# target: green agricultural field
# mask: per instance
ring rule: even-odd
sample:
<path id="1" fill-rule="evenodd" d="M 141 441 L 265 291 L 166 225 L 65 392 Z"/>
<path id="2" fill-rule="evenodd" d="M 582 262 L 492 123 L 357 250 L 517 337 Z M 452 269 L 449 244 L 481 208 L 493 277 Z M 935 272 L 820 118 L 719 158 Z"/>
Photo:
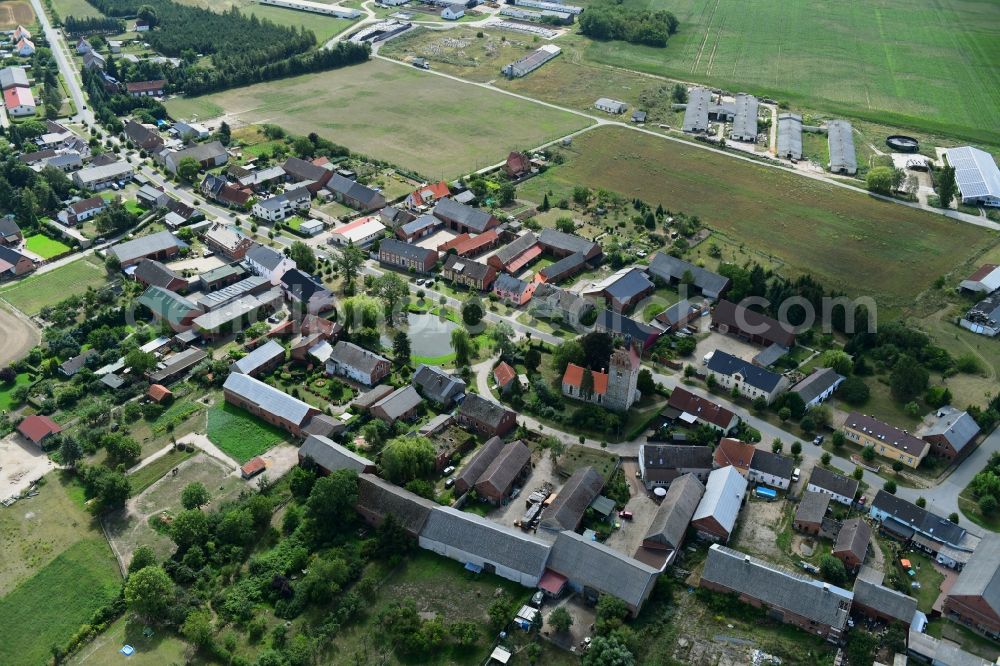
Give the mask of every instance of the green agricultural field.
<path id="1" fill-rule="evenodd" d="M 100 261 L 92 257 L 74 261 L 46 273 L 28 277 L 11 285 L 0 288 L 0 298 L 27 314 L 36 315 L 45 307 L 54 305 L 72 295 L 83 294 L 89 287 L 98 288 L 107 283 L 107 274 Z"/>
<path id="2" fill-rule="evenodd" d="M 80 541 L 67 549 L 38 572 L 0 600 L 0 616 L 5 620 L 0 626 L 0 663 L 10 666 L 32 666 L 51 662 L 50 646 L 63 644 L 84 624 L 90 619 L 95 611 L 114 599 L 121 585 L 120 570 L 104 538 L 96 537 Z"/>
<path id="3" fill-rule="evenodd" d="M 96 17 L 100 17 L 104 15 L 85 0 L 52 0 L 52 6 L 62 19 L 72 15 L 77 18 Z"/>
<path id="4" fill-rule="evenodd" d="M 781 261 L 785 275 L 812 274 L 829 288 L 876 297 L 881 312 L 905 307 L 937 277 L 996 243 L 995 233 L 889 202 L 881 202 L 862 194 L 777 169 L 738 160 L 688 144 L 659 139 L 621 128 L 600 128 L 577 137 L 566 154 L 566 163 L 524 183 L 518 197 L 539 202 L 548 191 L 552 202 L 569 196 L 575 184 L 603 188 L 700 217 L 702 223 L 772 262 Z"/>
<path id="5" fill-rule="evenodd" d="M 36 234 L 25 239 L 27 249 L 31 252 L 47 260 L 67 253 L 72 249 L 69 246 L 57 240 L 52 239 L 42 234 Z"/>
<path id="6" fill-rule="evenodd" d="M 208 438 L 225 452 L 241 463 L 263 453 L 286 438 L 285 434 L 277 428 L 258 419 L 244 410 L 227 403 L 223 403 L 212 408 L 208 414 Z"/>
<path id="7" fill-rule="evenodd" d="M 881 122 L 943 132 L 996 145 L 1000 118 L 1000 16 L 995 3 L 970 0 L 876 0 L 864 3 L 817 3 L 810 0 L 767 0 L 751 3 L 734 0 L 625 0 L 625 6 L 670 10 L 680 19 L 680 30 L 663 49 L 613 42 L 595 43 L 585 51 L 588 60 L 644 72 L 778 97 L 784 101 Z"/>
<path id="8" fill-rule="evenodd" d="M 410 67 L 376 60 L 361 65 L 244 87 L 190 100 L 169 100 L 166 105 L 172 117 L 185 117 L 197 112 L 202 119 L 217 114 L 210 111 L 223 109 L 247 123 L 272 122 L 295 134 L 315 132 L 352 149 L 415 171 L 429 179 L 452 178 L 503 160 L 510 150 L 537 145 L 590 125 L 590 121 L 572 114 L 422 72 Z"/>

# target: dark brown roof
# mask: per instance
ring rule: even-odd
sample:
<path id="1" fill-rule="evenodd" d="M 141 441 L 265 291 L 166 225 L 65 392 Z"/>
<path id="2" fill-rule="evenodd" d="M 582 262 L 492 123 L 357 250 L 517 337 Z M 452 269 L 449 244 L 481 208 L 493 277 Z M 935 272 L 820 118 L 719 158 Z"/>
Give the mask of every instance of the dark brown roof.
<path id="1" fill-rule="evenodd" d="M 520 439 L 507 444 L 490 464 L 476 482 L 476 488 L 488 489 L 498 494 L 506 491 L 531 459 L 531 452 Z"/>
<path id="2" fill-rule="evenodd" d="M 772 318 L 743 307 L 726 300 L 721 300 L 712 311 L 712 319 L 715 324 L 722 324 L 739 331 L 761 337 L 771 343 L 775 343 L 789 348 L 795 345 L 795 334 L 790 325 L 782 323 Z"/>
<path id="3" fill-rule="evenodd" d="M 720 428 L 728 428 L 733 421 L 735 415 L 731 411 L 707 399 L 696 395 L 681 387 L 677 387 L 672 392 L 668 402 L 669 406 L 695 416 L 700 420 L 710 423 Z"/>
<path id="4" fill-rule="evenodd" d="M 579 469 L 572 475 L 558 492 L 556 498 L 543 513 L 543 519 L 540 524 L 542 528 L 554 531 L 575 530 L 579 524 L 587 508 L 604 486 L 604 479 L 593 467 L 587 466 Z"/>
<path id="5" fill-rule="evenodd" d="M 357 509 L 371 521 L 379 524 L 389 515 L 393 515 L 405 530 L 412 536 L 418 536 L 435 505 L 433 501 L 418 496 L 413 493 L 388 482 L 372 474 L 363 473 L 358 475 L 358 496 Z"/>
<path id="6" fill-rule="evenodd" d="M 457 476 L 455 487 L 458 492 L 464 492 L 469 488 L 473 487 L 482 475 L 504 448 L 504 441 L 499 437 L 494 436 L 488 440 L 460 471 Z"/>
<path id="7" fill-rule="evenodd" d="M 867 523 L 861 518 L 852 518 L 845 521 L 838 535 L 832 552 L 836 554 L 849 552 L 855 555 L 859 560 L 863 561 L 871 538 L 871 530 Z"/>

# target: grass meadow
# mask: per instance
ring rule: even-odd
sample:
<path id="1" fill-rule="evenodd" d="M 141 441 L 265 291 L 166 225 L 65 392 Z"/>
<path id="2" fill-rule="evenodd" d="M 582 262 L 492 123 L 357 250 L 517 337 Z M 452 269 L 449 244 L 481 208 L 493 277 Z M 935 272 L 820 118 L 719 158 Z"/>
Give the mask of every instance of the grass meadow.
<path id="1" fill-rule="evenodd" d="M 810 0 L 767 0 L 751 3 L 734 0 L 625 0 L 624 6 L 670 10 L 680 19 L 680 30 L 663 49 L 613 42 L 595 42 L 584 51 L 587 60 L 659 75 L 773 96 L 788 102 L 890 124 L 915 127 L 997 145 L 1000 120 L 1000 15 L 994 3 L 971 0 L 875 0 L 863 3 L 816 3 Z"/>
<path id="2" fill-rule="evenodd" d="M 240 463 L 244 463 L 254 457 L 263 453 L 286 438 L 285 434 L 277 428 L 258 419 L 245 411 L 226 402 L 209 409 L 207 434 L 210 440 L 221 449 Z"/>
<path id="3" fill-rule="evenodd" d="M 55 240 L 41 234 L 36 234 L 25 239 L 26 246 L 29 251 L 40 256 L 44 259 L 49 259 L 69 252 L 72 249 L 67 245 L 57 240 Z"/>
<path id="4" fill-rule="evenodd" d="M 0 297 L 26 314 L 36 315 L 45 307 L 54 305 L 72 295 L 84 293 L 90 287 L 97 288 L 103 286 L 107 281 L 106 271 L 98 259 L 87 257 L 66 264 L 46 273 L 28 277 L 0 289 Z"/>
<path id="5" fill-rule="evenodd" d="M 783 267 L 780 272 L 791 275 L 810 273 L 832 289 L 844 290 L 851 295 L 873 295 L 880 307 L 892 310 L 910 304 L 936 278 L 996 243 L 996 237 L 990 231 L 836 187 L 781 170 L 740 161 L 683 143 L 653 139 L 640 133 L 619 128 L 600 128 L 576 137 L 571 148 L 565 149 L 566 163 L 526 182 L 518 191 L 521 198 L 540 203 L 547 192 L 553 202 L 568 196 L 576 184 L 606 189 L 700 217 L 703 224 Z"/>
<path id="6" fill-rule="evenodd" d="M 503 160 L 510 150 L 534 146 L 590 125 L 590 120 L 392 63 L 376 60 L 360 65 L 244 87 L 193 99 L 168 100 L 167 107 L 172 117 L 213 117 L 223 110 L 248 123 L 276 122 L 292 133 L 305 135 L 313 131 L 352 149 L 415 171 L 429 179 L 452 178 Z"/>

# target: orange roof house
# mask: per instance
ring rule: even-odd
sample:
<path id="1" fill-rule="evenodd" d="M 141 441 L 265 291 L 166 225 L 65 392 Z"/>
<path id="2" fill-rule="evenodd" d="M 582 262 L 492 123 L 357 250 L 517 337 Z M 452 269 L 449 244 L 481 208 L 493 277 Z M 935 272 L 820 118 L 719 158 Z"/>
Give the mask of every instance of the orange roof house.
<path id="1" fill-rule="evenodd" d="M 160 384 L 151 384 L 147 392 L 147 397 L 158 403 L 159 403 L 173 396 L 172 392 L 167 388 Z"/>
<path id="2" fill-rule="evenodd" d="M 722 438 L 714 452 L 714 462 L 716 467 L 720 468 L 731 465 L 737 469 L 743 476 L 747 475 L 756 448 L 751 444 L 732 438 Z"/>
<path id="3" fill-rule="evenodd" d="M 512 366 L 505 362 L 501 362 L 493 371 L 494 378 L 501 391 L 506 391 L 512 385 L 513 381 L 516 377 L 516 372 Z"/>
<path id="4" fill-rule="evenodd" d="M 506 174 L 510 177 L 515 178 L 525 173 L 530 172 L 531 166 L 529 155 L 515 151 L 510 153 L 503 167 Z"/>
<path id="5" fill-rule="evenodd" d="M 437 183 L 424 185 L 407 196 L 405 203 L 407 206 L 412 208 L 422 206 L 431 205 L 439 199 L 446 197 L 450 195 L 450 190 L 447 182 L 443 181 Z"/>
<path id="6" fill-rule="evenodd" d="M 41 446 L 46 438 L 50 436 L 61 432 L 62 428 L 48 416 L 40 415 L 30 415 L 21 421 L 18 426 L 18 430 L 22 436 L 32 441 L 36 445 Z"/>

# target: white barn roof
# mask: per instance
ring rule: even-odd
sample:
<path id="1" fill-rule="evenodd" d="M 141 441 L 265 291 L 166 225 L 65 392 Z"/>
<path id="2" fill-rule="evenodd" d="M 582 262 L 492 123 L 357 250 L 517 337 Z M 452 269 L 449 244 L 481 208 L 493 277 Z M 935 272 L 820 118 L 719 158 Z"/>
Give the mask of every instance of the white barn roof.
<path id="1" fill-rule="evenodd" d="M 709 476 L 702 499 L 691 521 L 697 521 L 709 517 L 713 517 L 717 523 L 727 531 L 731 533 L 736 522 L 747 487 L 747 481 L 732 465 L 712 471 Z"/>
<path id="2" fill-rule="evenodd" d="M 992 156 L 986 152 L 970 146 L 948 149 L 946 154 L 949 164 L 955 168 L 956 181 L 961 192 L 963 201 L 984 198 L 991 198 L 1000 204 L 1000 170 Z"/>

